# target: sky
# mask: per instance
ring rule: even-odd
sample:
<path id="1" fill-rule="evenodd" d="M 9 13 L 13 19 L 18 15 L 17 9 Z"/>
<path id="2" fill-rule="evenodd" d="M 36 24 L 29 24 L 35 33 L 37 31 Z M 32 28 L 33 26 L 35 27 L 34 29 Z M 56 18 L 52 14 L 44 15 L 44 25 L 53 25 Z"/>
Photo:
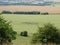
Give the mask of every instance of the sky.
<path id="1" fill-rule="evenodd" d="M 44 1 L 49 1 L 60 2 L 60 0 L 46 0 Z M 21 1 L 33 1 L 31 0 L 18 0 Z M 19 1 L 17 0 L 9 0 L 12 1 Z M 8 1 L 6 0 L 0 0 L 1 1 Z M 36 1 L 41 1 L 39 0 L 33 0 Z"/>
<path id="2" fill-rule="evenodd" d="M 25 2 L 31 3 L 29 2 L 35 3 L 39 3 L 39 2 L 43 3 L 45 1 L 51 1 L 56 2 L 60 2 L 60 0 L 0 0 L 1 3 L 1 1 L 4 2 L 8 2 L 8 1 L 12 3 L 17 3 L 24 2 L 27 3 Z"/>
<path id="3" fill-rule="evenodd" d="M 49 1 L 60 2 L 60 0 L 51 0 Z"/>

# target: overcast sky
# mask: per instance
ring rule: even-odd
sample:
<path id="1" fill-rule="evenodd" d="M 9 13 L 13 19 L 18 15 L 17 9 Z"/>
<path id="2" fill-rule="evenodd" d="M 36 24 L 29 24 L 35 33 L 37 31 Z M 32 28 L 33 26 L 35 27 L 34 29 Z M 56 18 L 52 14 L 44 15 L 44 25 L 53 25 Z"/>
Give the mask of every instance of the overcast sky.
<path id="1" fill-rule="evenodd" d="M 37 1 L 44 1 L 42 0 L 10 0 L 9 1 L 13 1 L 22 2 L 20 1 L 26 2 Z M 43 0 L 45 1 L 49 1 L 60 2 L 60 0 Z M 8 1 L 8 0 L 0 0 L 1 1 Z"/>
<path id="2" fill-rule="evenodd" d="M 51 1 L 60 2 L 60 0 L 49 0 Z"/>

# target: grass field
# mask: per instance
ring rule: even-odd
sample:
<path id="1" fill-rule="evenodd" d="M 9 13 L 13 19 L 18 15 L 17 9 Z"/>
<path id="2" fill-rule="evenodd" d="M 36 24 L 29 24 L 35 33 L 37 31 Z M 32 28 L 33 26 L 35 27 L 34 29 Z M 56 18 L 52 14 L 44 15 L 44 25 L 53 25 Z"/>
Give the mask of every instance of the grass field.
<path id="1" fill-rule="evenodd" d="M 33 34 L 33 33 L 37 32 L 38 28 L 38 26 L 43 26 L 43 24 L 47 23 L 51 23 L 55 25 L 56 27 L 60 29 L 60 15 L 15 15 L 11 14 L 13 15 L 7 14 L 3 14 L 3 16 L 6 20 L 11 21 L 12 26 L 15 31 L 17 31 L 18 34 L 22 31 L 28 31 L 29 35 Z M 22 37 L 18 35 L 17 36 L 17 38 L 14 42 L 13 40 L 14 45 L 30 45 L 31 38 L 29 37 Z"/>

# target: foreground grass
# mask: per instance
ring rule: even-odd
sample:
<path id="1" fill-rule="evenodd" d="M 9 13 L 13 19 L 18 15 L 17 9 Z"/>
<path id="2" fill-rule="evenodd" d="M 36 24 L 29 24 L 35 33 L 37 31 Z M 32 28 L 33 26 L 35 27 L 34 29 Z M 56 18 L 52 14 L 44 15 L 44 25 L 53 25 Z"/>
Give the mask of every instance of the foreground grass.
<path id="1" fill-rule="evenodd" d="M 60 15 L 12 15 L 8 14 L 10 15 L 4 14 L 3 13 L 3 17 L 7 20 L 13 22 L 11 23 L 14 30 L 18 33 L 17 38 L 14 42 L 13 40 L 14 45 L 30 45 L 31 37 L 30 37 L 33 33 L 37 32 L 38 28 L 38 26 L 43 26 L 43 24 L 47 23 L 51 23 L 55 25 L 59 30 L 60 28 Z M 23 37 L 19 36 L 19 33 L 22 31 L 28 31 L 29 35 L 29 37 Z"/>
<path id="2" fill-rule="evenodd" d="M 30 37 L 25 37 L 17 35 L 17 39 L 13 41 L 13 45 L 30 45 L 31 39 Z"/>

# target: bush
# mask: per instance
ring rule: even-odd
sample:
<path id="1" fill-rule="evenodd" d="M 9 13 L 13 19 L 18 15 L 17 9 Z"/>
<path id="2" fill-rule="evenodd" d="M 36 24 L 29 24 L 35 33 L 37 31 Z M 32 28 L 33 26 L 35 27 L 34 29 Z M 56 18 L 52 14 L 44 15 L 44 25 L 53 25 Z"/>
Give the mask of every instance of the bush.
<path id="1" fill-rule="evenodd" d="M 20 35 L 23 36 L 23 32 L 21 32 Z"/>
<path id="2" fill-rule="evenodd" d="M 22 36 L 28 36 L 28 35 L 27 31 L 24 31 L 24 35 Z"/>
<path id="3" fill-rule="evenodd" d="M 4 41 L 6 44 L 7 40 L 8 42 L 12 42 L 11 41 L 16 39 L 16 34 L 17 34 L 13 29 L 10 23 L 11 22 L 6 21 L 0 14 L 0 44 L 3 45 Z"/>
<path id="4" fill-rule="evenodd" d="M 20 37 L 21 36 L 27 37 L 28 36 L 28 32 L 26 31 L 24 31 L 20 33 Z"/>
<path id="5" fill-rule="evenodd" d="M 48 42 L 52 42 L 56 43 L 59 42 L 60 44 L 60 33 L 58 29 L 54 26 L 51 24 L 49 23 L 43 26 L 44 27 L 39 27 L 39 28 L 38 32 L 33 35 L 32 41 L 33 43 L 40 42 L 44 42 L 44 43 Z"/>

